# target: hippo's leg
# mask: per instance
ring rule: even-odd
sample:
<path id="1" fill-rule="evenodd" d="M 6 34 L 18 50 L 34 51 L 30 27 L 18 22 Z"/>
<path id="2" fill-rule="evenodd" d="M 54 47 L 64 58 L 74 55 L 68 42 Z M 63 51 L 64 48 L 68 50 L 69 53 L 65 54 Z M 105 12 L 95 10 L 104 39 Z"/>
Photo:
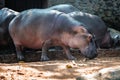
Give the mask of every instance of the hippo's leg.
<path id="1" fill-rule="evenodd" d="M 41 61 L 48 61 L 49 59 L 47 56 L 48 48 L 51 43 L 50 39 L 49 41 L 48 39 L 44 44 L 42 48 Z"/>
<path id="2" fill-rule="evenodd" d="M 63 48 L 69 60 L 75 60 L 76 58 L 72 56 L 70 52 L 70 48 L 65 46 L 63 46 Z"/>
<path id="3" fill-rule="evenodd" d="M 18 45 L 15 45 L 16 49 L 17 57 L 18 61 L 20 61 L 24 60 L 24 57 L 22 53 L 22 46 Z"/>

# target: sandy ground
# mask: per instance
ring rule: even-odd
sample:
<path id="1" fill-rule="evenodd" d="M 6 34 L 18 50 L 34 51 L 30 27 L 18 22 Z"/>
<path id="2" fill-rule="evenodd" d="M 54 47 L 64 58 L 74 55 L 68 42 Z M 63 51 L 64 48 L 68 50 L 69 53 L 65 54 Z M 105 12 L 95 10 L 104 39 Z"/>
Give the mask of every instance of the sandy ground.
<path id="1" fill-rule="evenodd" d="M 101 69 L 114 66 L 119 66 L 120 64 L 120 55 L 118 55 L 120 52 L 117 52 L 117 55 L 115 51 L 108 51 L 101 54 L 96 58 L 92 60 L 88 60 L 86 61 L 85 62 L 84 57 L 81 57 L 76 60 L 68 60 L 64 58 L 58 60 L 57 58 L 54 60 L 47 61 L 43 62 L 39 61 L 35 62 L 27 62 L 5 63 L 0 63 L 0 80 L 42 80 L 60 80 L 74 80 L 81 75 L 85 75 L 90 74 L 97 72 Z M 78 57 L 77 55 L 74 56 Z"/>

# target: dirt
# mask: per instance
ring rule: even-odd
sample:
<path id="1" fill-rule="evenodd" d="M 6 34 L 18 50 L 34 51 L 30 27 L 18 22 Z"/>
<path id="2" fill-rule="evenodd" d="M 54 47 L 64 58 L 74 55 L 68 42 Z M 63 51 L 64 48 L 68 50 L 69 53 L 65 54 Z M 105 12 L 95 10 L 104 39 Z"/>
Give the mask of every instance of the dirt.
<path id="1" fill-rule="evenodd" d="M 99 50 L 99 54 L 98 57 L 92 60 L 85 60 L 85 58 L 81 55 L 75 52 L 77 51 L 73 52 L 73 54 L 76 58 L 77 56 L 77 60 L 68 60 L 64 54 L 59 54 L 62 52 L 60 51 L 57 52 L 61 52 L 56 54 L 57 53 L 53 51 L 49 53 L 50 61 L 47 61 L 43 62 L 39 61 L 39 59 L 38 55 L 40 55 L 40 52 L 35 52 L 35 54 L 30 54 L 25 55 L 26 59 L 26 61 L 24 62 L 17 62 L 11 59 L 15 59 L 16 61 L 15 53 L 14 55 L 12 54 L 0 55 L 0 57 L 5 56 L 7 56 L 6 58 L 4 57 L 4 59 L 1 59 L 0 68 L 0 80 L 39 80 L 43 79 L 48 80 L 62 80 L 74 80 L 81 75 L 85 75 L 90 74 L 97 72 L 102 69 L 105 68 L 115 66 L 119 66 L 120 64 L 120 50 Z M 11 61 L 13 61 L 12 63 L 8 63 Z M 36 59 L 33 59 L 31 58 L 35 58 Z M 12 60 L 9 60 L 10 59 Z"/>

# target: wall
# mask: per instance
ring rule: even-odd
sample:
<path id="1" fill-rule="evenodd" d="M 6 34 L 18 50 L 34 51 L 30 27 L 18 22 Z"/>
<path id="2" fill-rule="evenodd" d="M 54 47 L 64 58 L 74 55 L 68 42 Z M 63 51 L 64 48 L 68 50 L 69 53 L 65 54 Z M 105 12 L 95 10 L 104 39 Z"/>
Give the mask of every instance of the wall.
<path id="1" fill-rule="evenodd" d="M 24 1 L 20 0 L 5 0 L 5 7 L 7 7 L 16 11 L 20 11 L 19 12 L 27 9 L 36 8 L 43 8 L 47 7 L 47 0 L 22 0 Z"/>
<path id="2" fill-rule="evenodd" d="M 116 29 L 120 31 L 120 0 L 48 0 L 48 6 L 52 6 L 54 5 L 66 3 L 71 4 L 78 8 L 82 11 L 97 15 L 101 17 L 105 22 L 108 27 L 111 27 Z"/>

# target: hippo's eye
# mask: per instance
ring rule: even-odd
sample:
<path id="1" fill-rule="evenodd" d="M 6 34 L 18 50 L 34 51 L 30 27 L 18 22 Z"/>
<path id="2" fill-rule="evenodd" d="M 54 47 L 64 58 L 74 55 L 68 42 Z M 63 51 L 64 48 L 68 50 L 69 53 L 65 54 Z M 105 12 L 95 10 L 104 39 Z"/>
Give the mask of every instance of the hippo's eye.
<path id="1" fill-rule="evenodd" d="M 77 31 L 73 31 L 73 34 L 77 34 L 78 32 Z"/>

